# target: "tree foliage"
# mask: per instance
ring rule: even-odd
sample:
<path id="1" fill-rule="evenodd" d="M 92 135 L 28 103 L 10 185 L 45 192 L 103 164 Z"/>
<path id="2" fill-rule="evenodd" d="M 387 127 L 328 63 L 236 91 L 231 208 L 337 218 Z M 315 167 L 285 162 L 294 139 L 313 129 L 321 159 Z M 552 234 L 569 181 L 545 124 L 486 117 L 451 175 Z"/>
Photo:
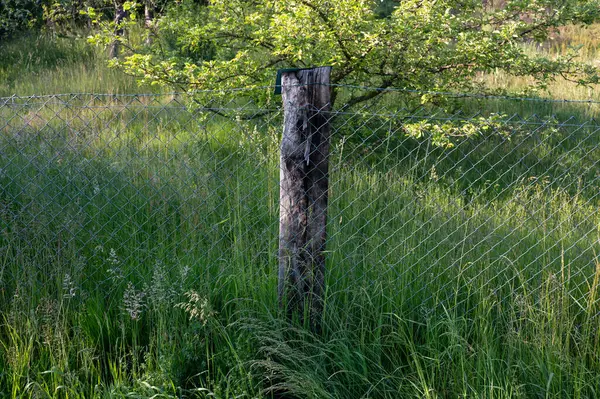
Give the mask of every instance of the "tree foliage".
<path id="1" fill-rule="evenodd" d="M 9 36 L 16 32 L 26 30 L 41 25 L 43 12 L 40 0 L 2 0 L 0 10 L 0 38 Z"/>
<path id="2" fill-rule="evenodd" d="M 32 31 L 49 31 L 62 34 L 70 33 L 75 30 L 88 27 L 90 19 L 83 14 L 88 8 L 92 8 L 106 17 L 110 17 L 113 4 L 111 0 L 0 0 L 0 38 L 10 37 Z"/>
<path id="3" fill-rule="evenodd" d="M 129 54 L 114 64 L 148 82 L 170 85 L 188 90 L 213 88 L 250 87 L 272 84 L 275 69 L 285 67 L 333 66 L 332 83 L 426 90 L 477 90 L 475 77 L 482 73 L 501 70 L 511 75 L 534 77 L 536 87 L 543 87 L 558 76 L 584 85 L 599 82 L 598 69 L 577 61 L 577 52 L 575 48 L 565 55 L 553 58 L 528 52 L 522 44 L 543 41 L 559 27 L 568 24 L 589 24 L 599 19 L 600 1 L 593 0 L 507 0 L 501 9 L 491 9 L 480 0 L 405 0 L 401 1 L 343 0 L 213 0 L 208 4 L 190 0 L 182 0 L 172 7 L 157 22 L 155 32 L 157 39 L 151 46 L 126 42 Z M 377 96 L 378 92 L 368 92 L 344 101 L 351 104 Z M 107 28 L 105 35 L 115 31 Z"/>

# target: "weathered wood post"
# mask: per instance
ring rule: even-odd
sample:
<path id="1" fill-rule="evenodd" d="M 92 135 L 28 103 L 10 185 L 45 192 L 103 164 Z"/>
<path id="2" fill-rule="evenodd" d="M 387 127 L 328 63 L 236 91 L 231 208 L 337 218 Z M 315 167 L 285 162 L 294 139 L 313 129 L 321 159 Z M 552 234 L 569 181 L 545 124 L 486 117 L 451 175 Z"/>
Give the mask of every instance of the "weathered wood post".
<path id="1" fill-rule="evenodd" d="M 284 71 L 281 76 L 281 85 L 284 108 L 284 130 L 281 143 L 280 172 L 280 213 L 278 294 L 280 307 L 285 310 L 290 319 L 296 313 L 302 322 L 309 315 L 311 328 L 319 331 L 323 308 L 326 232 L 328 193 L 328 160 L 330 140 L 329 118 L 331 90 L 329 83 L 331 66 L 291 71 Z"/>

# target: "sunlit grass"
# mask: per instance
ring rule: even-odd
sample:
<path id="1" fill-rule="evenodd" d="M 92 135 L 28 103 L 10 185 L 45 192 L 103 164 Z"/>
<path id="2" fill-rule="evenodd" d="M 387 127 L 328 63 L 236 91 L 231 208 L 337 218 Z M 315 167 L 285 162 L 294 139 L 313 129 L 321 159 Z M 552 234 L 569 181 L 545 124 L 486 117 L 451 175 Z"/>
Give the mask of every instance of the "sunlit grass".
<path id="1" fill-rule="evenodd" d="M 41 35 L 35 35 L 27 36 L 0 43 L 0 96 L 7 96 L 16 95 L 20 96 L 65 93 L 116 93 L 147 92 L 151 91 L 151 87 L 139 87 L 134 77 L 127 76 L 117 70 L 109 68 L 107 64 L 107 57 L 104 50 L 94 47 L 87 43 L 86 37 L 83 33 L 82 36 L 64 37 Z"/>
<path id="2" fill-rule="evenodd" d="M 578 56 L 577 61 L 588 63 L 600 67 L 600 24 L 595 24 L 587 27 L 577 26 L 570 26 L 562 27 L 554 33 L 546 43 L 527 45 L 526 50 L 529 54 L 553 57 L 564 55 L 576 48 Z M 600 89 L 596 86 L 582 86 L 558 77 L 550 83 L 546 89 L 535 92 L 523 92 L 524 88 L 533 86 L 535 82 L 531 77 L 513 76 L 501 71 L 495 72 L 481 76 L 480 81 L 486 86 L 493 89 L 501 89 L 508 93 L 517 93 L 521 95 L 548 98 L 575 100 L 600 100 Z M 592 111 L 593 116 L 597 116 L 597 110 Z"/>

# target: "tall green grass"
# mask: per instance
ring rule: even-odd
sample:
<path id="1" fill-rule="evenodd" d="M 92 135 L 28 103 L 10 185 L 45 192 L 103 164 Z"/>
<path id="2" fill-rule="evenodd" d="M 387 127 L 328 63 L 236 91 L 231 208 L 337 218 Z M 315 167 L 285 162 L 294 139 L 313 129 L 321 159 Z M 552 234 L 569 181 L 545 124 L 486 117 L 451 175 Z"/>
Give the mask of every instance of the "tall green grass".
<path id="1" fill-rule="evenodd" d="M 80 36 L 67 37 L 50 35 L 29 35 L 10 40 L 0 42 L 0 96 L 16 96 L 67 93 L 114 93 L 149 92 L 156 89 L 148 87 L 141 87 L 136 83 L 136 79 L 108 67 L 106 54 L 103 49 L 94 47 L 88 44 L 84 31 Z"/>
<path id="2" fill-rule="evenodd" d="M 511 140 L 499 133 L 457 142 L 450 150 L 432 147 L 428 138 L 406 139 L 385 116 L 343 115 L 334 123 L 326 298 L 322 332 L 318 335 L 279 316 L 276 299 L 278 207 L 278 149 L 279 114 L 253 121 L 222 118 L 210 112 L 191 112 L 166 97 L 86 97 L 30 100 L 3 107 L 0 169 L 1 322 L 0 389 L 9 397 L 111 398 L 116 397 L 257 397 L 318 398 L 479 397 L 483 398 L 594 397 L 600 385 L 598 267 L 597 128 L 568 126 L 552 129 L 507 122 Z"/>

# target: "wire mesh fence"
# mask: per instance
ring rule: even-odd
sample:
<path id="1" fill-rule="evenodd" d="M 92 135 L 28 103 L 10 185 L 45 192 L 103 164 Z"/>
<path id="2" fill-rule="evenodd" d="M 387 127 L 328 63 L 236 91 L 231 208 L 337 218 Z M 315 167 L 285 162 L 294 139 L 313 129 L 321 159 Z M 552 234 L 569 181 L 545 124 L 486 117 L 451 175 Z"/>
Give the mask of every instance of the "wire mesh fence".
<path id="1" fill-rule="evenodd" d="M 279 105 L 258 105 L 243 93 L 211 98 L 205 94 L 199 97 L 183 95 L 64 95 L 0 99 L 0 246 L 2 250 L 0 289 L 6 299 L 34 290 L 67 297 L 141 298 L 174 297 L 193 288 L 240 298 L 276 298 L 279 214 L 279 149 L 284 114 Z M 421 105 L 391 98 L 351 109 L 340 108 L 328 114 L 332 132 L 326 266 L 326 298 L 362 291 L 384 296 L 391 303 L 426 315 L 441 308 L 468 311 L 483 301 L 498 303 L 549 303 L 597 312 L 599 215 L 600 125 L 592 119 L 530 116 L 465 110 L 469 107 Z"/>

